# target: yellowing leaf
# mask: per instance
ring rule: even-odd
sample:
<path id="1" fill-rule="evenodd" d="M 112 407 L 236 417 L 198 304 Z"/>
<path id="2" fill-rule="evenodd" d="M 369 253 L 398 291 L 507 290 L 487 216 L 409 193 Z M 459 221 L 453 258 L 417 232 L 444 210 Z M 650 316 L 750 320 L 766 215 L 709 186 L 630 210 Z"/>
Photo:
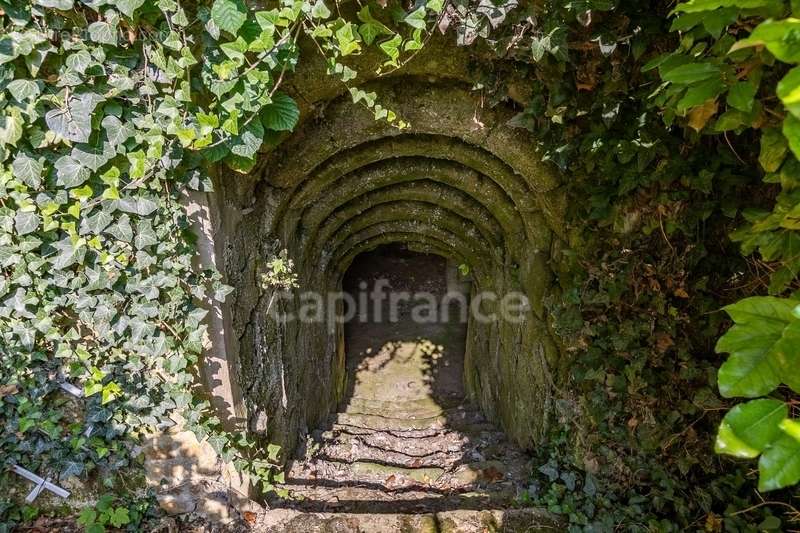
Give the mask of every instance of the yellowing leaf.
<path id="1" fill-rule="evenodd" d="M 718 109 L 718 104 L 716 100 L 711 100 L 700 106 L 696 107 L 692 109 L 688 116 L 688 125 L 696 131 L 702 130 L 708 122 L 716 113 Z"/>

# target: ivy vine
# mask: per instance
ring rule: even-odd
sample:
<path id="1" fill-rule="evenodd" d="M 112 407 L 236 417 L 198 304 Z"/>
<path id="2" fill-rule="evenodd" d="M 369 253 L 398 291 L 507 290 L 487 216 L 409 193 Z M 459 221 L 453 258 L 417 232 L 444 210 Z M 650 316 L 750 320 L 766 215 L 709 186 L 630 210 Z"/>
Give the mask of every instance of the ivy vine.
<path id="1" fill-rule="evenodd" d="M 330 73 L 347 82 L 358 76 L 341 59 L 371 45 L 382 51 L 393 68 L 419 47 L 442 8 L 441 0 L 419 4 L 409 11 L 394 5 L 391 19 L 380 23 L 365 5 L 355 21 L 333 13 L 323 0 L 279 0 L 257 10 L 238 0 L 183 2 L 176 0 L 36 0 L 0 2 L 0 355 L 0 455 L 4 467 L 16 464 L 55 480 L 86 476 L 98 470 L 118 474 L 131 464 L 132 447 L 144 435 L 180 422 L 208 441 L 221 456 L 269 487 L 278 450 L 268 446 L 264 452 L 243 434 L 225 432 L 207 402 L 195 393 L 193 371 L 203 348 L 205 310 L 199 303 L 210 297 L 222 302 L 229 290 L 218 273 L 193 269 L 194 240 L 184 206 L 186 190 L 211 190 L 210 174 L 220 164 L 243 173 L 254 167 L 259 149 L 273 145 L 297 124 L 301 111 L 280 85 L 301 58 L 297 40 L 306 35 L 315 40 L 330 66 Z M 354 89 L 353 98 L 373 109 L 376 119 L 405 126 L 373 96 Z M 113 525 L 124 523 L 123 511 L 114 508 L 107 521 Z M 104 515 L 86 514 L 81 520 L 95 525 Z M 102 481 L 112 487 L 120 477 L 107 474 Z M 0 474 L 4 486 L 11 475 L 5 467 Z"/>

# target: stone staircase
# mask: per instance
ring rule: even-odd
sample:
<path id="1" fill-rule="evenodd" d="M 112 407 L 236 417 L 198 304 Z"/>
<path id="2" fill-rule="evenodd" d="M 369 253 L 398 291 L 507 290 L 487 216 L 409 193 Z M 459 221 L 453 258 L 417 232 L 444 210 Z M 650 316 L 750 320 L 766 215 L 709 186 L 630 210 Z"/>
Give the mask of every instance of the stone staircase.
<path id="1" fill-rule="evenodd" d="M 563 530 L 551 514 L 521 505 L 530 479 L 530 458 L 506 439 L 505 435 L 464 398 L 464 358 L 466 325 L 455 320 L 419 325 L 405 309 L 397 321 L 364 321 L 346 329 L 347 365 L 347 390 L 343 402 L 322 428 L 312 432 L 287 470 L 285 486 L 290 498 L 268 502 L 270 508 L 259 521 L 259 529 L 267 532 L 406 533 L 419 532 L 478 533 L 498 531 L 521 532 Z M 356 269 L 350 285 L 365 281 L 369 290 L 376 279 L 388 279 L 393 290 L 424 290 L 443 295 L 447 284 L 444 268 L 431 258 L 398 259 L 372 255 L 362 271 Z M 384 308 L 381 316 L 389 316 L 389 308 Z M 409 278 L 408 267 L 416 268 Z"/>
<path id="2" fill-rule="evenodd" d="M 301 457 L 290 464 L 285 486 L 292 498 L 272 502 L 263 524 L 267 531 L 416 532 L 551 531 L 559 526 L 552 516 L 537 509 L 521 507 L 519 496 L 526 490 L 530 460 L 474 408 L 454 400 L 451 405 L 443 408 L 424 398 L 394 402 L 354 397 L 344 411 L 331 417 L 328 429 L 315 431 L 308 439 Z"/>

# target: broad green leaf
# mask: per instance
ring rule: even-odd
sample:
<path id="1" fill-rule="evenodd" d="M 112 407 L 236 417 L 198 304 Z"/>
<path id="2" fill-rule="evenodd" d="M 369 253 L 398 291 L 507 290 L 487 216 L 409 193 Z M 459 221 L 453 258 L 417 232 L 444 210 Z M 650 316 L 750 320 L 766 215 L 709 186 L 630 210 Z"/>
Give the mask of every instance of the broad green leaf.
<path id="1" fill-rule="evenodd" d="M 437 14 L 441 12 L 444 6 L 444 0 L 427 0 L 425 7 L 430 10 Z"/>
<path id="2" fill-rule="evenodd" d="M 661 74 L 662 80 L 677 84 L 690 84 L 720 76 L 720 71 L 719 66 L 713 63 L 705 62 L 700 63 L 692 63 L 680 65 L 662 72 Z"/>
<path id="3" fill-rule="evenodd" d="M 261 120 L 264 127 L 276 131 L 292 131 L 299 120 L 300 112 L 295 101 L 289 96 L 282 92 L 278 92 L 273 97 L 272 102 L 264 107 L 261 113 Z"/>
<path id="4" fill-rule="evenodd" d="M 781 7 L 780 0 L 690 0 L 676 6 L 672 13 L 681 12 L 690 13 L 715 10 L 719 8 L 723 8 L 734 7 L 740 9 L 752 9 L 775 6 Z"/>
<path id="5" fill-rule="evenodd" d="M 130 523 L 130 519 L 128 509 L 123 507 L 117 507 L 109 516 L 109 520 L 111 524 L 115 527 L 119 528 Z"/>
<path id="6" fill-rule="evenodd" d="M 788 72 L 778 83 L 776 92 L 786 108 L 795 117 L 800 118 L 800 67 L 795 67 Z"/>
<path id="7" fill-rule="evenodd" d="M 789 63 L 800 63 L 800 47 L 797 43 L 797 37 L 800 32 L 800 19 L 787 18 L 782 20 L 768 20 L 758 25 L 752 32 L 748 38 L 739 41 L 732 46 L 730 51 L 732 52 L 749 47 L 763 45 L 779 60 Z"/>
<path id="8" fill-rule="evenodd" d="M 791 114 L 785 117 L 782 130 L 784 135 L 788 142 L 789 147 L 796 158 L 800 159 L 800 119 Z"/>
<path id="9" fill-rule="evenodd" d="M 781 382 L 782 369 L 780 360 L 776 352 L 776 345 L 781 338 L 784 330 L 788 324 L 798 319 L 791 313 L 800 302 L 794 300 L 771 297 L 751 297 L 746 298 L 724 308 L 736 323 L 717 341 L 716 349 L 718 353 L 729 352 L 730 356 L 720 368 L 718 374 L 718 384 L 720 392 L 724 397 L 742 396 L 751 398 L 765 395 L 774 390 Z"/>
<path id="10" fill-rule="evenodd" d="M 721 80 L 717 78 L 704 81 L 688 88 L 686 92 L 677 105 L 677 109 L 679 113 L 684 113 L 688 110 L 694 107 L 699 106 L 709 101 L 714 99 L 724 91 L 724 85 Z"/>
<path id="11" fill-rule="evenodd" d="M 12 169 L 15 177 L 32 188 L 37 189 L 41 183 L 41 178 L 43 171 L 43 165 L 41 161 L 37 160 L 20 151 L 15 158 L 12 165 Z"/>
<path id="12" fill-rule="evenodd" d="M 800 393 L 800 320 L 795 320 L 788 325 L 783 332 L 782 338 L 775 344 L 775 356 L 781 369 L 781 379 L 783 383 L 787 385 L 795 392 Z"/>
<path id="13" fill-rule="evenodd" d="M 247 8 L 241 0 L 214 0 L 211 11 L 211 17 L 217 27 L 233 35 L 237 34 L 239 30 L 247 19 Z"/>
<path id="14" fill-rule="evenodd" d="M 783 435 L 775 441 L 761 456 L 759 462 L 759 490 L 764 491 L 774 490 L 797 484 L 800 480 L 800 423 L 790 419 L 785 419 L 780 425 Z"/>
<path id="15" fill-rule="evenodd" d="M 756 86 L 749 82 L 738 82 L 730 87 L 727 99 L 728 105 L 746 113 L 750 113 L 753 107 L 756 90 Z"/>
<path id="16" fill-rule="evenodd" d="M 774 172 L 778 170 L 783 162 L 788 149 L 788 145 L 784 136 L 777 128 L 768 128 L 763 130 L 760 141 L 760 146 L 759 163 L 766 172 Z"/>
<path id="17" fill-rule="evenodd" d="M 788 416 L 788 406 L 783 402 L 771 399 L 759 399 L 737 405 L 726 414 L 721 423 L 719 428 L 715 446 L 715 451 L 720 454 L 732 455 L 737 457 L 750 458 L 757 457 L 770 444 L 781 435 L 779 425 L 783 419 Z"/>

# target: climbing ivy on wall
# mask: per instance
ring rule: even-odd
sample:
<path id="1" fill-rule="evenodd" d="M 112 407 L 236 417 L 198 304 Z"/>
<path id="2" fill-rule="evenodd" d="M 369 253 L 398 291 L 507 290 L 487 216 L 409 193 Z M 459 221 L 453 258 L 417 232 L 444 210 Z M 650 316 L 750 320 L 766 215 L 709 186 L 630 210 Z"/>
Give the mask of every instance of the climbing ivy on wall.
<path id="1" fill-rule="evenodd" d="M 194 369 L 203 348 L 205 299 L 223 300 L 229 291 L 217 272 L 193 269 L 194 241 L 184 204 L 188 190 L 210 191 L 212 174 L 220 164 L 244 173 L 254 165 L 259 150 L 276 142 L 296 125 L 300 113 L 296 102 L 280 87 L 300 59 L 298 38 L 310 36 L 327 59 L 331 73 L 347 83 L 358 75 L 341 60 L 371 45 L 386 54 L 386 68 L 395 68 L 419 47 L 442 8 L 441 1 L 422 2 L 409 11 L 392 4 L 377 18 L 366 4 L 355 17 L 344 18 L 321 0 L 283 0 L 252 9 L 241 0 L 182 2 L 175 0 L 36 0 L 0 2 L 0 393 L 0 481 L 5 486 L 11 475 L 5 467 L 16 464 L 55 480 L 87 476 L 99 469 L 116 474 L 131 462 L 133 446 L 142 435 L 171 426 L 177 418 L 243 470 L 268 484 L 275 450 L 266 457 L 244 435 L 224 432 L 209 406 L 194 390 Z M 352 97 L 370 108 L 378 119 L 404 126 L 390 110 L 382 108 L 377 97 L 354 88 Z M 119 478 L 104 474 L 103 481 L 112 486 Z"/>
<path id="2" fill-rule="evenodd" d="M 280 0 L 255 9 L 238 0 L 181 3 L 174 0 L 0 0 L 0 424 L 0 454 L 5 465 L 16 464 L 61 479 L 127 467 L 134 442 L 144 433 L 171 425 L 175 415 L 246 472 L 269 482 L 272 465 L 244 435 L 223 432 L 206 402 L 194 393 L 192 369 L 202 350 L 205 298 L 223 299 L 228 291 L 218 273 L 193 269 L 194 241 L 183 204 L 187 190 L 207 190 L 220 166 L 246 173 L 264 148 L 276 144 L 299 120 L 298 106 L 280 86 L 301 59 L 298 38 L 312 38 L 330 70 L 376 118 L 404 128 L 402 118 L 380 105 L 380 96 L 359 89 L 346 58 L 372 46 L 386 57 L 380 74 L 401 68 L 423 45 L 432 27 L 455 30 L 455 44 L 470 45 L 480 39 L 527 74 L 530 87 L 504 86 L 503 61 L 476 86 L 498 99 L 510 97 L 525 104 L 513 124 L 536 132 L 541 156 L 566 172 L 571 204 L 570 248 L 555 263 L 563 294 L 547 303 L 569 359 L 570 390 L 558 392 L 558 423 L 529 497 L 569 517 L 574 528 L 779 530 L 794 511 L 800 442 L 796 410 L 798 302 L 797 191 L 800 149 L 798 5 L 780 0 L 692 0 L 688 2 L 600 0 L 550 0 L 533 3 L 444 1 L 359 6 L 350 16 L 323 1 Z M 751 463 L 715 458 L 711 452 L 715 434 L 718 452 L 759 460 L 758 472 L 749 472 Z M 769 502 L 761 501 L 754 489 L 771 490 Z M 78 397 L 62 391 L 77 385 Z"/>

